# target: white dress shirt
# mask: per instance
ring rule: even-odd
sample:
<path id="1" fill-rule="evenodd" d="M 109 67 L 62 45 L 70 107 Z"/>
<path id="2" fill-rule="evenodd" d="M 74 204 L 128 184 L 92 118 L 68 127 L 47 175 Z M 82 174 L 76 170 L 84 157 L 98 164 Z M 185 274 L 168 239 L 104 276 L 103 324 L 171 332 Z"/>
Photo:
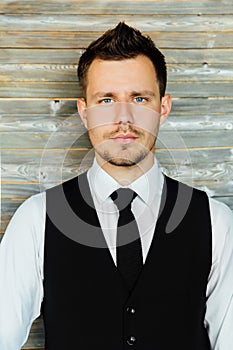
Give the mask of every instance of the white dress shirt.
<path id="1" fill-rule="evenodd" d="M 42 192 L 27 199 L 17 210 L 9 224 L 0 246 L 0 350 L 19 350 L 27 340 L 32 323 L 40 314 L 41 303 L 43 299 L 43 261 L 46 206 L 46 193 Z M 227 206 L 213 199 L 209 198 L 212 232 L 212 264 L 207 287 L 207 308 L 205 318 L 205 323 L 209 336 L 212 350 L 233 350 L 233 214 Z M 158 214 L 162 191 L 164 178 L 156 162 L 154 166 L 143 176 L 139 178 L 128 186 L 138 194 L 132 204 L 132 210 L 137 222 L 142 243 L 142 251 L 144 264 L 151 243 Z M 115 190 L 121 186 L 94 162 L 88 173 L 88 180 L 100 223 L 114 262 L 116 263 L 116 250 L 115 246 L 118 215 L 117 208 L 109 196 Z"/>

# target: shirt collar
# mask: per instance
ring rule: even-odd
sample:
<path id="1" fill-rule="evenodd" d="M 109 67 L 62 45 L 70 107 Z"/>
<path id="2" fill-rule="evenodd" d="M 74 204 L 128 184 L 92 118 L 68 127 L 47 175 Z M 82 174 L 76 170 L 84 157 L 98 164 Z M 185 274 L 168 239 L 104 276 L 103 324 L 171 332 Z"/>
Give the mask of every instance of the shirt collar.
<path id="1" fill-rule="evenodd" d="M 161 195 L 161 192 L 164 178 L 162 173 L 155 158 L 154 164 L 144 175 L 140 177 L 128 186 L 126 186 L 130 188 L 135 191 L 140 198 L 148 205 L 152 205 L 151 204 L 156 195 Z M 114 191 L 121 187 L 123 187 L 105 171 L 100 167 L 95 158 L 91 167 L 88 171 L 88 178 L 92 192 L 100 203 L 105 201 L 112 193 Z"/>

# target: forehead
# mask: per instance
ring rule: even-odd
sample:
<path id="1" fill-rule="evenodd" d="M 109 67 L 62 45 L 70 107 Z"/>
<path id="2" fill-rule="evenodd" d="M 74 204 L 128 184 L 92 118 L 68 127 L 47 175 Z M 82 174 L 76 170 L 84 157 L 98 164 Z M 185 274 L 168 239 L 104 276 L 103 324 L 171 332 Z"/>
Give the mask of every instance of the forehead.
<path id="1" fill-rule="evenodd" d="M 118 90 L 122 91 L 122 89 L 127 90 L 141 90 L 157 89 L 158 85 L 157 80 L 155 69 L 152 62 L 148 57 L 141 55 L 134 58 L 122 60 L 107 60 L 95 59 L 90 66 L 87 76 L 87 94 L 91 93 L 92 94 L 96 93 L 96 91 L 113 91 Z"/>

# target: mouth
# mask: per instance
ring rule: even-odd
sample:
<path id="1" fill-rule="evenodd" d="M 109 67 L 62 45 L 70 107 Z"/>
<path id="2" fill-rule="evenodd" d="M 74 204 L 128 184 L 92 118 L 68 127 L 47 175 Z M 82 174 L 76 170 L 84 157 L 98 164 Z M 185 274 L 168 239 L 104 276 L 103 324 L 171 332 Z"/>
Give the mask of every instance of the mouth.
<path id="1" fill-rule="evenodd" d="M 129 133 L 125 134 L 121 133 L 122 134 L 118 134 L 113 137 L 111 137 L 112 140 L 117 143 L 124 144 L 128 144 L 134 142 L 137 138 L 138 137 L 133 134 Z"/>

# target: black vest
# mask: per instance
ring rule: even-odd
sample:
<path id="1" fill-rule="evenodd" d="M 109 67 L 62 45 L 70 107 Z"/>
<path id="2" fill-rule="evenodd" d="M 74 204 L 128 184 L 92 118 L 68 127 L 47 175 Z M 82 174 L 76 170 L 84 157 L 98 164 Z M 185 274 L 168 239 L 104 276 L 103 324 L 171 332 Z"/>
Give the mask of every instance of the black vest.
<path id="1" fill-rule="evenodd" d="M 45 350 L 121 350 L 126 349 L 149 350 L 209 350 L 210 346 L 206 330 L 203 323 L 206 309 L 206 287 L 212 259 L 211 227 L 208 198 L 204 192 L 189 187 L 169 178 L 165 177 L 159 215 L 149 253 L 133 290 L 128 292 L 108 250 L 92 200 L 86 173 L 47 191 L 46 198 L 47 213 L 46 222 L 44 266 L 44 294 L 43 311 L 45 327 Z M 169 229 L 168 221 L 173 230 L 168 234 Z"/>

